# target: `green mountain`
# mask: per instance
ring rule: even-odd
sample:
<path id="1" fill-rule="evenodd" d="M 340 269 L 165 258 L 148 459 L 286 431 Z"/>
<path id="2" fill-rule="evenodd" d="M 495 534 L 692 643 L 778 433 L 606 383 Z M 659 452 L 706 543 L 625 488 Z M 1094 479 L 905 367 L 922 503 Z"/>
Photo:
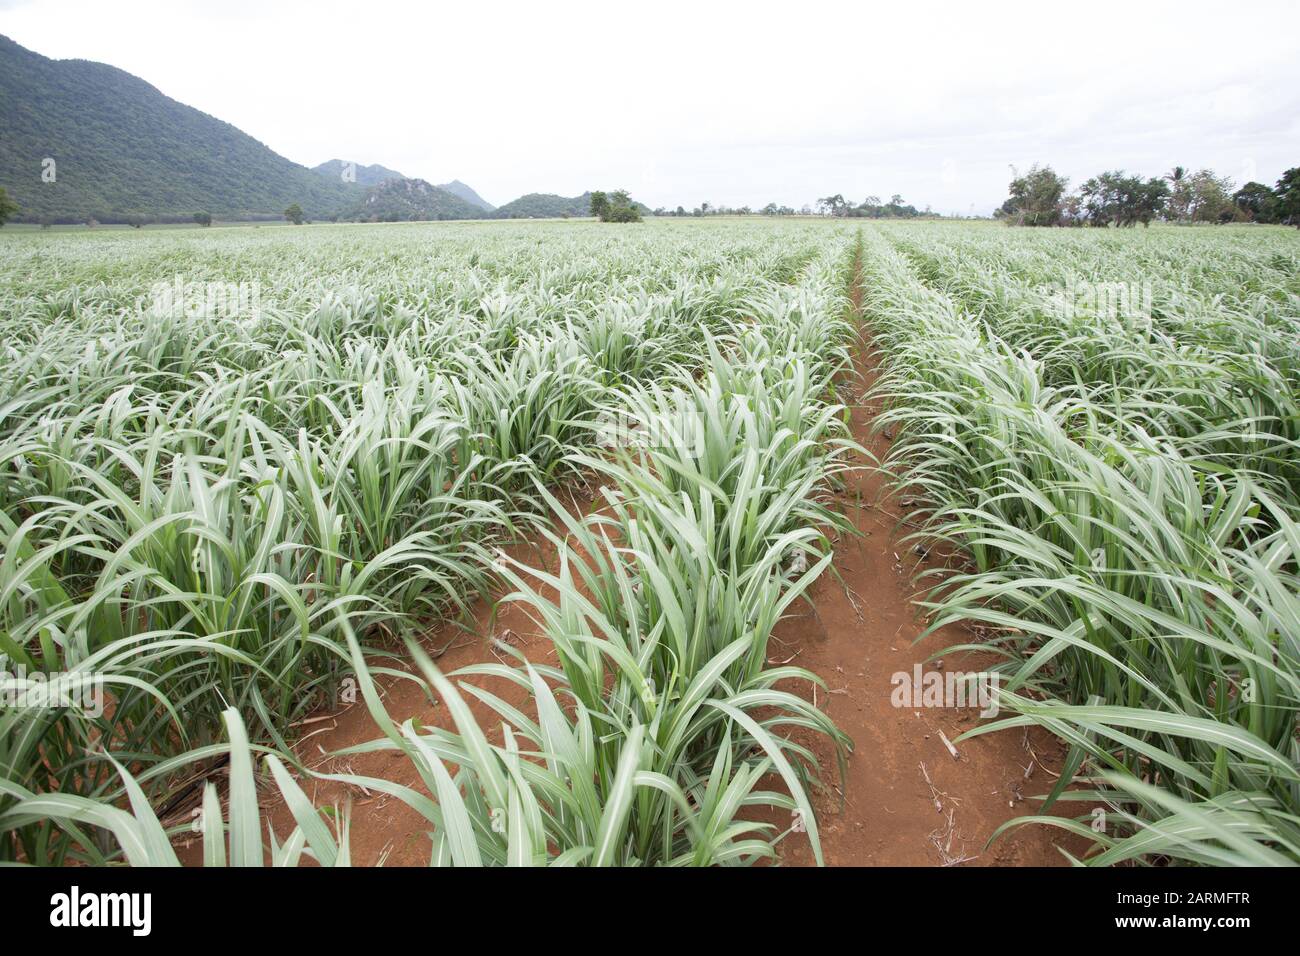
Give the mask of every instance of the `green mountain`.
<path id="1" fill-rule="evenodd" d="M 587 191 L 576 197 L 563 197 L 558 195 L 535 193 L 527 194 L 498 208 L 495 213 L 496 218 L 564 218 L 587 217 L 591 215 L 590 208 L 591 192 Z M 652 215 L 651 210 L 642 203 L 633 201 L 633 205 L 637 207 L 643 215 Z"/>
<path id="2" fill-rule="evenodd" d="M 51 60 L 0 36 L 0 184 L 20 206 L 16 221 L 82 222 L 91 217 L 104 223 L 138 219 L 187 222 L 198 211 L 226 220 L 279 219 L 288 205 L 298 203 L 308 219 L 338 218 L 371 221 L 588 217 L 590 192 L 571 198 L 551 194 L 529 193 L 497 209 L 458 179 L 438 187 L 379 165 L 356 166 L 356 182 L 344 179 L 345 161 L 335 158 L 310 170 L 285 158 L 231 125 L 168 97 L 148 83 L 115 67 L 88 60 Z"/>
<path id="3" fill-rule="evenodd" d="M 376 185 L 386 180 L 406 178 L 402 174 L 378 164 L 367 166 L 338 159 L 333 159 L 312 168 L 312 171 L 332 180 L 340 182 L 349 182 L 343 175 L 349 165 L 353 167 L 354 178 L 350 181 L 364 187 Z"/>
<path id="4" fill-rule="evenodd" d="M 361 194 L 362 187 L 329 180 L 281 156 L 233 126 L 169 98 L 143 80 L 108 65 L 82 60 L 50 60 L 0 36 L 0 183 L 21 206 L 17 220 L 77 222 L 90 217 L 109 222 L 140 216 L 186 221 L 198 210 L 220 218 L 278 218 L 289 204 L 297 202 L 311 219 L 331 215 Z M 54 160 L 53 182 L 42 179 L 46 158 Z"/>
<path id="5" fill-rule="evenodd" d="M 466 184 L 458 180 L 454 180 L 448 183 L 439 184 L 437 188 L 450 192 L 482 210 L 489 213 L 493 212 L 497 208 L 482 198 L 476 191 Z"/>
<path id="6" fill-rule="evenodd" d="M 368 189 L 363 198 L 345 211 L 339 218 L 360 221 L 417 221 L 485 218 L 485 213 L 482 209 L 443 189 L 434 186 L 423 180 L 402 178 L 386 180 Z"/>
<path id="7" fill-rule="evenodd" d="M 579 196 L 570 198 L 552 194 L 530 193 L 498 208 L 495 213 L 496 218 L 544 218 L 583 217 L 590 216 L 590 192 L 586 192 Z"/>
<path id="8" fill-rule="evenodd" d="M 392 179 L 408 179 L 403 174 L 378 164 L 366 166 L 354 162 L 337 159 L 333 159 L 312 168 L 313 171 L 334 180 L 345 181 L 344 174 L 348 166 L 352 167 L 353 181 L 363 186 L 375 186 Z M 484 200 L 473 188 L 458 180 L 454 180 L 448 183 L 438 184 L 433 187 L 458 197 L 476 208 L 476 218 L 485 212 L 492 213 L 496 207 Z"/>

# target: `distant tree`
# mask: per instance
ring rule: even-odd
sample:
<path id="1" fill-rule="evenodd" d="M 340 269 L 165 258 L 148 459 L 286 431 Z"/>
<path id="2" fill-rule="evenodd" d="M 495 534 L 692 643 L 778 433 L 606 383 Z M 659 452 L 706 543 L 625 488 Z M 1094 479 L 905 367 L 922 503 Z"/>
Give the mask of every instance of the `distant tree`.
<path id="1" fill-rule="evenodd" d="M 884 206 L 882 212 L 884 216 L 891 218 L 912 218 L 918 216 L 919 212 L 912 206 L 905 203 L 901 194 L 893 194 L 890 199 L 889 203 Z"/>
<path id="2" fill-rule="evenodd" d="M 680 205 L 676 207 L 674 214 L 677 216 L 686 216 L 686 211 L 683 206 Z"/>
<path id="3" fill-rule="evenodd" d="M 825 214 L 829 214 L 833 216 L 843 216 L 848 208 L 848 205 L 841 193 L 817 199 L 817 208 Z"/>
<path id="4" fill-rule="evenodd" d="M 299 204 L 293 203 L 284 210 L 284 218 L 295 225 L 301 225 L 304 221 L 304 214 Z"/>
<path id="5" fill-rule="evenodd" d="M 1131 210 L 1137 221 L 1148 228 L 1152 220 L 1164 214 L 1170 195 L 1170 189 L 1163 179 L 1151 176 L 1145 182 L 1134 186 L 1132 195 L 1133 203 Z"/>
<path id="6" fill-rule="evenodd" d="M 1191 204 L 1191 191 L 1186 169 L 1181 166 L 1176 166 L 1162 177 L 1169 184 L 1170 196 L 1167 206 L 1167 217 L 1173 221 L 1186 221 L 1189 217 L 1189 208 Z"/>
<path id="7" fill-rule="evenodd" d="M 198 224 L 204 227 L 210 227 L 213 220 L 211 214 L 207 212 L 197 212 L 193 214 L 193 221 Z"/>
<path id="8" fill-rule="evenodd" d="M 1062 199 L 1068 185 L 1068 179 L 1057 174 L 1050 165 L 1041 167 L 1035 164 L 1022 177 L 1012 166 L 1013 178 L 1009 186 L 1010 195 L 996 214 L 1011 224 L 1031 226 L 1050 226 L 1060 224 L 1062 217 Z"/>
<path id="9" fill-rule="evenodd" d="M 1276 214 L 1279 221 L 1300 227 L 1300 167 L 1294 167 L 1285 171 L 1276 184 L 1274 192 L 1276 197 Z"/>
<path id="10" fill-rule="evenodd" d="M 7 193 L 4 187 L 0 187 L 0 228 L 15 215 L 19 209 L 18 205 Z"/>
<path id="11" fill-rule="evenodd" d="M 1139 177 L 1126 175 L 1121 169 L 1104 173 L 1090 179 L 1080 188 L 1079 209 L 1084 219 L 1091 225 L 1128 227 L 1141 223 L 1145 226 L 1163 210 L 1169 195 L 1169 187 L 1163 178 L 1152 178 L 1144 181 Z M 1072 203 L 1068 211 L 1063 207 L 1063 217 L 1073 219 L 1076 213 Z"/>
<path id="12" fill-rule="evenodd" d="M 590 212 L 592 216 L 605 221 L 605 216 L 609 206 L 609 199 L 604 191 L 592 191 L 590 201 Z"/>
<path id="13" fill-rule="evenodd" d="M 617 190 L 606 196 L 600 194 L 605 201 L 599 215 L 600 220 L 604 222 L 611 222 L 626 223 L 643 221 L 640 210 L 626 190 Z M 595 203 L 593 193 L 593 208 Z"/>
<path id="14" fill-rule="evenodd" d="M 1118 218 L 1116 190 L 1112 183 L 1123 174 L 1107 172 L 1088 180 L 1080 187 L 1078 201 L 1083 217 L 1091 226 L 1108 226 Z"/>
<path id="15" fill-rule="evenodd" d="M 1234 204 L 1248 217 L 1253 221 L 1261 223 L 1277 222 L 1277 197 L 1271 189 L 1265 185 L 1257 182 L 1248 182 L 1234 193 L 1232 197 Z"/>
<path id="16" fill-rule="evenodd" d="M 922 214 L 913 205 L 905 203 L 900 194 L 893 194 L 889 203 L 882 203 L 879 197 L 874 195 L 867 196 L 862 203 L 856 206 L 846 203 L 839 214 L 851 217 L 862 217 L 875 219 L 884 218 L 915 218 Z"/>
<path id="17" fill-rule="evenodd" d="M 149 221 L 142 215 L 136 214 L 132 214 L 125 217 L 123 221 L 132 228 L 140 229 Z"/>
<path id="18" fill-rule="evenodd" d="M 1211 169 L 1202 169 L 1186 179 L 1189 199 L 1187 207 L 1187 217 L 1193 221 L 1206 222 L 1224 222 L 1239 217 L 1241 213 L 1231 199 L 1233 184 L 1230 178 L 1216 176 Z"/>
<path id="19" fill-rule="evenodd" d="M 1082 197 L 1077 194 L 1071 194 L 1064 197 L 1061 204 L 1061 224 L 1065 226 L 1082 226 L 1087 220 Z"/>

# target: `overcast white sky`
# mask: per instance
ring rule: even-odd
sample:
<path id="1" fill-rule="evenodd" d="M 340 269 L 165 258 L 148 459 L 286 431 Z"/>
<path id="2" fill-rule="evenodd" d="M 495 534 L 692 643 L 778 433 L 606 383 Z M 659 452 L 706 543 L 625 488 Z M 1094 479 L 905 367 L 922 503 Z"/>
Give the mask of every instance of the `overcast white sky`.
<path id="1" fill-rule="evenodd" d="M 355 0 L 351 2 L 0 0 L 0 33 L 45 56 L 103 61 L 138 75 L 172 97 L 233 124 L 296 162 L 311 165 L 336 157 L 383 165 L 436 183 L 460 177 L 496 205 L 532 191 L 575 195 L 589 188 L 626 188 L 651 206 L 784 203 L 799 206 L 836 191 L 853 200 L 895 193 L 941 212 L 988 212 L 1004 198 L 1009 166 L 1048 161 L 1076 183 L 1109 167 L 1155 175 L 1179 164 L 1272 184 L 1285 168 L 1300 164 L 1300 2 L 969 2 L 959 3 L 685 2 L 620 3 Z"/>

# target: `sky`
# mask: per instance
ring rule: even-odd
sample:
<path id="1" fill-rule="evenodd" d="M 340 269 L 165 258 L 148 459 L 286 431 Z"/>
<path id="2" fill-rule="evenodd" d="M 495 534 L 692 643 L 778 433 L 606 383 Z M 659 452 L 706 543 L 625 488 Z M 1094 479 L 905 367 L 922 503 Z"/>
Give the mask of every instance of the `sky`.
<path id="1" fill-rule="evenodd" d="M 1012 169 L 1048 162 L 1075 184 L 1109 168 L 1156 176 L 1176 165 L 1272 184 L 1285 169 L 1300 164 L 1300 2 L 981 2 L 761 2 L 547 3 L 240 0 L 202 3 L 191 0 L 0 0 L 0 33 L 43 56 L 103 61 L 141 77 L 171 97 L 231 123 L 295 162 L 310 166 L 332 158 L 379 164 L 436 183 L 459 178 L 498 206 L 528 191 L 576 195 L 588 189 L 624 188 L 652 207 L 786 204 L 797 208 L 836 192 L 853 201 L 894 195 L 940 213 L 987 214 L 1004 199 Z"/>

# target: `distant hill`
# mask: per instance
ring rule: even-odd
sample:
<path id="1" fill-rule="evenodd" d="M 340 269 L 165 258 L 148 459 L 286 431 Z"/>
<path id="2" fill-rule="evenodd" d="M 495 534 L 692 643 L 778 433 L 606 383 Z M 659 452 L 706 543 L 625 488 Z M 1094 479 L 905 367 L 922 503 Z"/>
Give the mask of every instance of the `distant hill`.
<path id="1" fill-rule="evenodd" d="M 401 173 L 378 164 L 366 166 L 354 162 L 337 159 L 332 159 L 313 168 L 313 171 L 332 179 L 344 181 L 343 175 L 348 165 L 352 165 L 356 183 L 366 187 L 378 185 L 388 180 L 409 178 Z M 448 183 L 437 184 L 434 188 L 450 193 L 475 207 L 478 214 L 492 212 L 497 208 L 486 201 L 470 186 L 458 180 L 454 180 Z"/>
<path id="2" fill-rule="evenodd" d="M 354 167 L 355 176 L 354 183 L 364 187 L 376 185 L 386 180 L 407 178 L 400 173 L 377 164 L 367 166 L 338 159 L 333 159 L 312 168 L 312 171 L 334 181 L 347 182 L 343 175 L 350 162 Z"/>
<path id="3" fill-rule="evenodd" d="M 91 217 L 103 223 L 133 220 L 189 221 L 197 211 L 225 220 L 279 219 L 288 205 L 298 203 L 308 219 L 349 219 L 371 221 L 588 217 L 591 193 L 570 197 L 531 192 L 497 209 L 458 179 L 437 187 L 376 164 L 356 167 L 356 182 L 347 182 L 342 175 L 348 161 L 334 158 L 311 169 L 290 161 L 228 123 L 173 100 L 143 80 L 114 67 L 84 60 L 51 60 L 0 36 L 0 183 L 20 206 L 15 221 L 83 222 Z"/>
<path id="4" fill-rule="evenodd" d="M 402 178 L 386 180 L 368 189 L 363 198 L 345 211 L 339 218 L 361 221 L 418 221 L 485 218 L 484 210 L 445 190 L 434 186 L 423 180 Z"/>
<path id="5" fill-rule="evenodd" d="M 590 215 L 590 191 L 576 197 L 564 197 L 553 194 L 529 193 L 500 207 L 495 212 L 496 218 L 541 218 L 584 217 Z"/>
<path id="6" fill-rule="evenodd" d="M 53 60 L 30 51 L 0 35 L 0 183 L 21 206 L 16 220 L 78 222 L 91 216 L 103 222 L 121 221 L 133 215 L 178 220 L 203 210 L 220 219 L 278 218 L 289 204 L 297 202 L 309 218 L 326 218 L 358 199 L 364 187 L 326 178 L 281 156 L 233 126 L 168 97 L 148 83 L 113 66 L 82 60 Z M 41 180 L 44 159 L 54 159 L 54 182 Z"/>
<path id="7" fill-rule="evenodd" d="M 492 212 L 497 208 L 482 198 L 476 191 L 466 184 L 458 180 L 454 180 L 448 183 L 438 185 L 437 187 L 455 195 L 486 212 Z"/>
<path id="8" fill-rule="evenodd" d="M 496 218 L 566 218 L 587 217 L 591 215 L 590 208 L 591 192 L 587 191 L 577 197 L 564 197 L 553 194 L 531 193 L 523 196 L 498 208 L 495 213 Z M 651 210 L 642 203 L 633 201 L 633 205 L 637 207 L 643 215 L 652 215 Z"/>

